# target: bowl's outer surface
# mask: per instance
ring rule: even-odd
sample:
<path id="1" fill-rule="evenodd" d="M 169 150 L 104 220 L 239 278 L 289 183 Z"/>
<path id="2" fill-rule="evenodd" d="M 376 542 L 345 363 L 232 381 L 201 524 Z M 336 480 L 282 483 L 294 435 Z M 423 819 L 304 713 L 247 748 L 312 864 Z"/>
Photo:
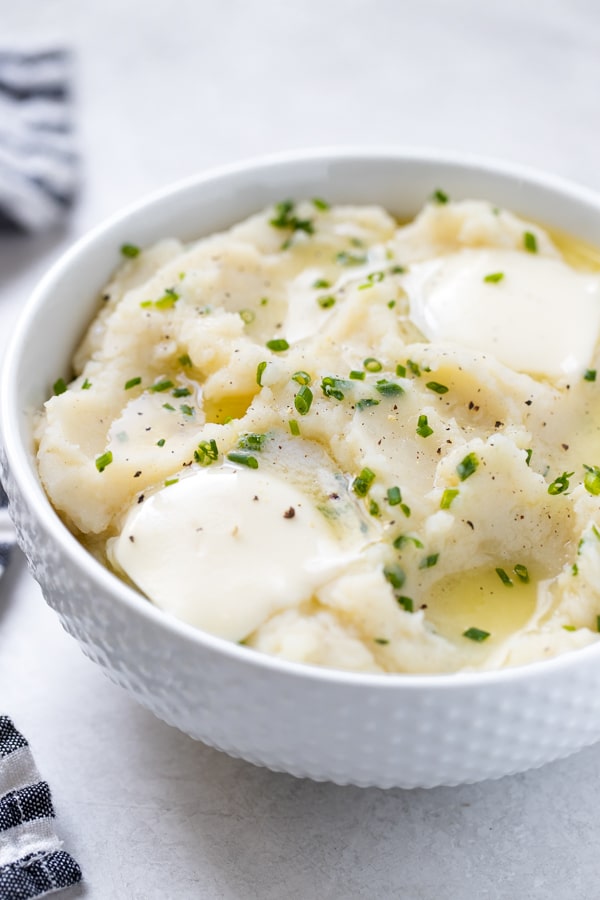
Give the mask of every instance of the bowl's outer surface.
<path id="1" fill-rule="evenodd" d="M 194 737 L 247 760 L 296 775 L 351 784 L 410 787 L 471 782 L 524 770 L 566 755 L 600 738 L 600 643 L 546 662 L 501 672 L 439 676 L 365 676 L 301 666 L 265 656 L 201 633 L 157 610 L 90 557 L 59 520 L 41 488 L 36 472 L 31 417 L 46 399 L 56 378 L 68 372 L 71 355 L 97 307 L 98 293 L 119 262 L 119 245 L 129 241 L 144 245 L 171 234 L 188 240 L 220 230 L 273 202 L 289 197 L 324 196 L 331 202 L 380 203 L 402 219 L 414 215 L 435 188 L 442 188 L 454 198 L 479 197 L 600 245 L 600 198 L 583 189 L 505 164 L 419 152 L 334 150 L 306 152 L 231 167 L 176 185 L 112 219 L 79 242 L 45 277 L 27 306 L 9 348 L 0 385 L 0 420 L 3 432 L 0 472 L 6 486 L 19 539 L 46 599 L 87 655 L 155 714 Z"/>

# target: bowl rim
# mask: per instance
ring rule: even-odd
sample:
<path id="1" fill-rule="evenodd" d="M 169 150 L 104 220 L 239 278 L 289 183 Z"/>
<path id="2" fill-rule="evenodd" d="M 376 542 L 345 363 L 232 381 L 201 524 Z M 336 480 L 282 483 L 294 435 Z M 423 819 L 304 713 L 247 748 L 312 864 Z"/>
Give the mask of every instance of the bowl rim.
<path id="1" fill-rule="evenodd" d="M 353 145 L 314 147 L 262 155 L 210 168 L 176 181 L 149 193 L 108 217 L 82 235 L 58 258 L 34 288 L 16 322 L 0 371 L 0 449 L 4 449 L 9 473 L 45 531 L 58 543 L 61 552 L 92 581 L 135 616 L 139 616 L 152 626 L 165 629 L 179 640 L 228 657 L 234 662 L 279 675 L 342 686 L 396 690 L 452 690 L 457 688 L 488 687 L 562 674 L 600 655 L 600 642 L 564 652 L 554 657 L 503 669 L 464 671 L 445 673 L 373 673 L 349 671 L 296 662 L 257 651 L 203 631 L 158 608 L 140 592 L 129 586 L 92 556 L 67 528 L 52 506 L 29 460 L 31 451 L 20 441 L 18 387 L 15 380 L 17 368 L 38 309 L 79 256 L 131 217 L 205 184 L 271 169 L 313 162 L 355 161 L 365 164 L 386 160 L 402 165 L 423 164 L 438 165 L 462 170 L 477 169 L 480 173 L 511 178 L 546 191 L 555 191 L 572 200 L 596 207 L 600 219 L 600 193 L 557 175 L 514 162 L 476 154 L 417 147 Z"/>

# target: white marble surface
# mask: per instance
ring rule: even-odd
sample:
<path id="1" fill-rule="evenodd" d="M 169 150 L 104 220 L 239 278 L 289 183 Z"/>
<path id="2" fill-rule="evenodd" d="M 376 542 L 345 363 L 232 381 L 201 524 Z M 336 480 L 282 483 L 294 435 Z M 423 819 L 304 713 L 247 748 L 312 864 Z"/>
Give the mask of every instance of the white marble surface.
<path id="1" fill-rule="evenodd" d="M 500 4 L 476 0 L 308 0 L 292 5 L 269 0 L 18 0 L 0 0 L 0 41 L 66 40 L 76 49 L 80 136 L 83 160 L 81 200 L 67 232 L 30 240 L 0 239 L 0 346 L 10 336 L 10 325 L 39 275 L 76 235 L 150 189 L 213 164 L 270 151 L 317 144 L 384 143 L 437 146 L 520 160 L 600 188 L 600 99 L 600 8 L 594 0 L 549 0 L 544 5 L 505 0 Z M 28 736 L 42 771 L 53 787 L 59 830 L 84 870 L 85 886 L 60 895 L 94 900 L 172 898 L 274 898 L 400 898 L 404 900 L 589 900 L 599 896 L 600 746 L 538 771 L 477 786 L 409 792 L 352 789 L 300 781 L 254 768 L 198 744 L 153 718 L 108 681 L 63 632 L 17 555 L 0 586 L 0 706 Z"/>

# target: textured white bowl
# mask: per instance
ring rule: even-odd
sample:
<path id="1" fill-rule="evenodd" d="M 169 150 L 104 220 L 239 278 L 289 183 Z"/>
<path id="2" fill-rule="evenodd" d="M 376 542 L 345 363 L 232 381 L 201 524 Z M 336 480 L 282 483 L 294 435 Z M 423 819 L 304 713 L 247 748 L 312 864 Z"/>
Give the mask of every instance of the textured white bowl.
<path id="1" fill-rule="evenodd" d="M 32 412 L 41 406 L 57 377 L 67 371 L 72 352 L 95 311 L 98 292 L 119 262 L 119 246 L 128 240 L 144 245 L 171 234 L 188 240 L 228 226 L 267 205 L 286 197 L 323 196 L 332 202 L 379 203 L 403 219 L 415 214 L 435 188 L 442 188 L 454 198 L 479 197 L 600 245 L 600 198 L 581 188 L 507 164 L 422 152 L 330 150 L 297 153 L 221 169 L 171 187 L 110 220 L 77 243 L 49 272 L 30 300 L 10 344 L 0 383 L 0 421 L 3 433 L 0 472 L 6 486 L 19 539 L 45 597 L 86 654 L 155 714 L 196 738 L 249 761 L 300 776 L 360 785 L 415 787 L 470 782 L 521 771 L 564 756 L 600 738 L 600 643 L 549 661 L 495 673 L 430 676 L 372 676 L 325 670 L 276 660 L 192 629 L 158 610 L 96 562 L 65 528 L 48 502 L 36 475 L 31 428 Z"/>

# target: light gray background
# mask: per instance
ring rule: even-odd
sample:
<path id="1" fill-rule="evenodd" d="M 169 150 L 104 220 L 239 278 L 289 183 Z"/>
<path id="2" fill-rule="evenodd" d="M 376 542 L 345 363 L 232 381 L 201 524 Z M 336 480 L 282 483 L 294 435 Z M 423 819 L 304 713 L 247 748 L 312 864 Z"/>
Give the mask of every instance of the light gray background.
<path id="1" fill-rule="evenodd" d="M 389 0 L 245 0 L 0 0 L 0 41 L 66 40 L 77 52 L 76 80 L 83 169 L 81 200 L 67 232 L 29 240 L 0 240 L 0 346 L 9 338 L 10 324 L 37 278 L 76 235 L 149 190 L 212 165 L 274 150 L 325 144 L 404 144 L 463 150 L 525 162 L 600 188 L 600 5 L 592 0 L 548 0 L 544 3 L 424 0 L 412 3 Z M 600 747 L 528 774 L 465 788 L 407 792 L 353 789 L 299 781 L 229 759 L 157 721 L 104 678 L 62 631 L 18 555 L 0 585 L 0 706 L 28 736 L 41 769 L 53 787 L 58 829 L 85 872 L 86 886 L 61 895 L 92 900 L 172 898 L 309 898 L 349 900 L 356 897 L 414 900 L 592 900 L 600 896 Z"/>

